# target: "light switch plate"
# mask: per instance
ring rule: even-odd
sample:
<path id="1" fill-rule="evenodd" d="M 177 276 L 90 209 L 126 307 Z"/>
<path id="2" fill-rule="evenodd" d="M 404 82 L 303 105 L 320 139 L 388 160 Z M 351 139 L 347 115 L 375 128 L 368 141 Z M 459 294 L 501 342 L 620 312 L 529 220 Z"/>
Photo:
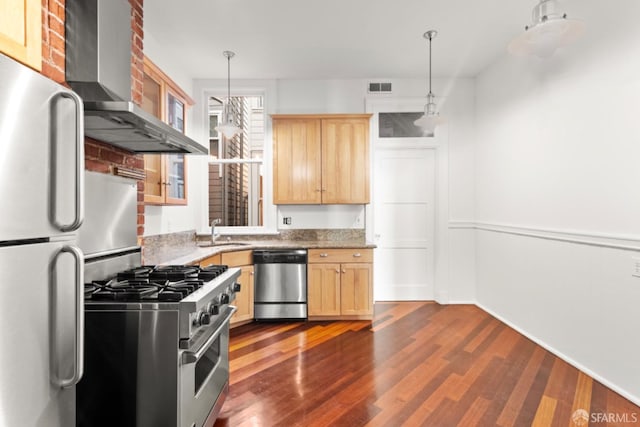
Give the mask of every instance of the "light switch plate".
<path id="1" fill-rule="evenodd" d="M 632 258 L 632 276 L 640 278 L 640 258 Z"/>

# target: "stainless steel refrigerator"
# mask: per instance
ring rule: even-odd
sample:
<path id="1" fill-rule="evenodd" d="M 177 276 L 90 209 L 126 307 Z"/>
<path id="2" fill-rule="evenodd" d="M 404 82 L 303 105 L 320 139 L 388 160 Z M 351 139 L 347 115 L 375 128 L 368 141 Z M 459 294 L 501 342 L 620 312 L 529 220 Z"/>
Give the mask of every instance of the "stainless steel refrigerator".
<path id="1" fill-rule="evenodd" d="M 82 101 L 76 94 L 0 53 L 0 427 L 67 427 L 75 425 L 75 385 L 83 374 L 83 255 L 76 245 L 76 233 L 83 221 L 84 139 L 82 117 Z"/>

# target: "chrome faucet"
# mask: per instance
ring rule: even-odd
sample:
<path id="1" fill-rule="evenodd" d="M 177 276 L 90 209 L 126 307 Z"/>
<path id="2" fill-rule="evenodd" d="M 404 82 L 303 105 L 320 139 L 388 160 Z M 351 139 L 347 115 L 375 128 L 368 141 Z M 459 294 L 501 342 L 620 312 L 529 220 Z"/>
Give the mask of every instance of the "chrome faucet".
<path id="1" fill-rule="evenodd" d="M 211 223 L 211 242 L 212 244 L 215 243 L 215 242 L 220 235 L 219 231 L 217 234 L 215 231 L 215 225 L 219 225 L 221 223 L 221 219 L 219 218 L 215 218 L 217 219 L 213 219 Z"/>

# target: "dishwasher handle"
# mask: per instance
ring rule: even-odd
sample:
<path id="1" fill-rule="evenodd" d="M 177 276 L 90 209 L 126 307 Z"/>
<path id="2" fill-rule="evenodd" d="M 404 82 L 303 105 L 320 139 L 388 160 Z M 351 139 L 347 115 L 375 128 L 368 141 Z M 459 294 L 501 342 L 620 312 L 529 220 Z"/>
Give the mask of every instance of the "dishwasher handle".
<path id="1" fill-rule="evenodd" d="M 253 264 L 307 264 L 307 250 L 303 249 L 273 249 L 271 250 L 253 250 Z"/>

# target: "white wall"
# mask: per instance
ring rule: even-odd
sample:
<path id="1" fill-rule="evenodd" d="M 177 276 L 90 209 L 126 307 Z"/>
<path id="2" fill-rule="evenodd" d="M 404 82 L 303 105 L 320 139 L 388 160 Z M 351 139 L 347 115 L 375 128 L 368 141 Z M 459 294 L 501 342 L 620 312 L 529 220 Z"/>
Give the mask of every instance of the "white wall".
<path id="1" fill-rule="evenodd" d="M 640 193 L 640 128 L 638 120 L 638 100 L 640 96 L 640 57 L 638 53 L 640 3 L 631 0 L 613 2 L 571 2 L 571 15 L 587 22 L 587 32 L 580 41 L 546 60 L 503 57 L 477 77 L 476 217 L 477 235 L 477 300 L 479 304 L 635 402 L 640 404 L 640 342 L 637 337 L 640 320 L 640 278 L 631 277 L 632 257 L 640 258 Z"/>

